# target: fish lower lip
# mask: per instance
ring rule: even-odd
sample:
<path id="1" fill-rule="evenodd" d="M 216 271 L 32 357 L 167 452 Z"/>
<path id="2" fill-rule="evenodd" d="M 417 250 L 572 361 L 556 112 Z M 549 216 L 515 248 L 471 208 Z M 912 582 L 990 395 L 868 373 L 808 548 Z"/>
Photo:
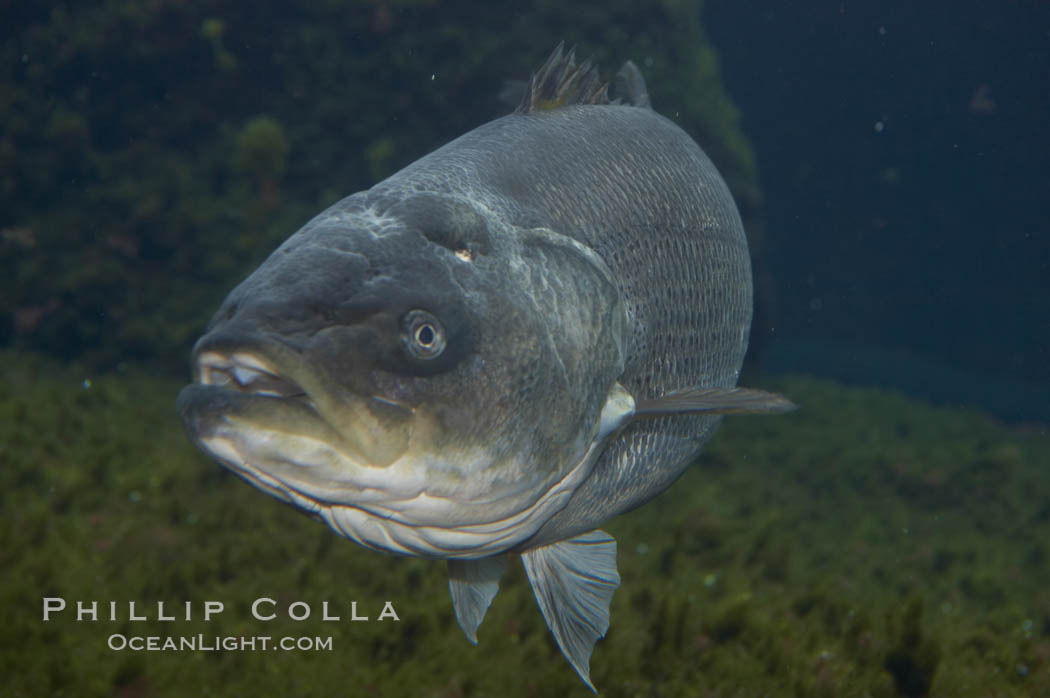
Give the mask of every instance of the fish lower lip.
<path id="1" fill-rule="evenodd" d="M 207 351 L 200 354 L 197 360 L 198 382 L 203 385 L 209 385 L 233 389 L 246 393 L 286 398 L 301 398 L 310 403 L 307 393 L 300 385 L 281 375 L 272 364 L 257 355 L 245 352 L 235 352 L 227 354 L 214 351 Z"/>

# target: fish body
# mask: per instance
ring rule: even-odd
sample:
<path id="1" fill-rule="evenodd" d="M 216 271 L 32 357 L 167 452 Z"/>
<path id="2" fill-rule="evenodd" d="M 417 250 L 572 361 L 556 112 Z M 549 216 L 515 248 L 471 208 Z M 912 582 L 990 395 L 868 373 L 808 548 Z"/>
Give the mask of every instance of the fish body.
<path id="1" fill-rule="evenodd" d="M 178 408 L 191 440 L 254 485 L 313 514 L 341 534 L 375 550 L 447 560 L 456 617 L 472 642 L 511 553 L 520 553 L 539 605 L 563 652 L 588 685 L 591 648 L 608 628 L 608 606 L 616 586 L 615 542 L 597 527 L 665 490 L 694 459 L 725 413 L 783 411 L 792 405 L 780 396 L 735 387 L 747 345 L 753 296 L 745 233 L 728 188 L 707 156 L 681 129 L 649 108 L 641 74 L 628 62 L 617 78 L 626 103 L 609 103 L 594 70 L 559 47 L 537 74 L 517 112 L 478 127 L 367 190 L 345 198 L 306 223 L 229 295 L 194 350 L 195 382 L 180 393 Z"/>

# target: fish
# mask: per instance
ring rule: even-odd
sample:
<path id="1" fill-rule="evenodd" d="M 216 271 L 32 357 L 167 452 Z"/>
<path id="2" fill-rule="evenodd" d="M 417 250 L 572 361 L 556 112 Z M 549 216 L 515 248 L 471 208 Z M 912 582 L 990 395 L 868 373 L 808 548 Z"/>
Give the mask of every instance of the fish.
<path id="1" fill-rule="evenodd" d="M 440 147 L 365 191 L 345 197 L 311 219 L 228 294 L 192 351 L 193 382 L 180 391 L 175 406 L 192 443 L 256 487 L 299 508 L 360 545 L 377 551 L 446 561 L 455 618 L 472 644 L 512 556 L 520 558 L 542 614 L 564 656 L 589 688 L 593 647 L 609 628 L 611 599 L 619 584 L 615 540 L 599 527 L 665 491 L 696 458 L 725 414 L 788 412 L 796 406 L 783 395 L 736 386 L 748 343 L 752 310 L 751 262 L 744 228 L 729 189 L 710 159 L 682 129 L 653 110 L 641 71 L 628 60 L 614 77 L 614 99 L 595 66 L 559 44 L 530 80 L 518 108 Z"/>

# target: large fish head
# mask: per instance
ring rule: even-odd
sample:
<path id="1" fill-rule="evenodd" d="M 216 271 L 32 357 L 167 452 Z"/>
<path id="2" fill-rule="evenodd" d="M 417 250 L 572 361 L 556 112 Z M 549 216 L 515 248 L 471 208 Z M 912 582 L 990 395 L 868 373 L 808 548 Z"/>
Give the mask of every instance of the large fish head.
<path id="1" fill-rule="evenodd" d="M 309 511 L 343 534 L 369 547 L 422 556 L 471 558 L 500 552 L 524 540 L 561 507 L 588 473 L 612 418 L 631 410 L 617 390 L 624 359 L 624 310 L 616 284 L 604 262 L 588 248 L 549 229 L 513 227 L 478 203 L 448 195 L 421 193 L 392 198 L 366 192 L 336 203 L 293 235 L 227 297 L 193 352 L 194 382 L 179 394 L 178 409 L 190 438 L 204 451 L 267 492 Z"/>

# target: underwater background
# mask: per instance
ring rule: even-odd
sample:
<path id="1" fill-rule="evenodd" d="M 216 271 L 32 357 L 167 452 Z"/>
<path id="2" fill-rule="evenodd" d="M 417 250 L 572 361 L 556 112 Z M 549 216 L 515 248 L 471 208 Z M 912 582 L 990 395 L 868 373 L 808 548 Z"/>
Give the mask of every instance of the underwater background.
<path id="1" fill-rule="evenodd" d="M 520 568 L 514 564 L 472 647 L 454 621 L 444 564 L 365 551 L 243 482 L 192 449 L 174 412 L 174 396 L 189 377 L 189 351 L 226 292 L 313 214 L 510 108 L 499 95 L 508 80 L 525 80 L 561 39 L 611 74 L 628 57 L 642 68 L 655 108 L 690 133 L 719 166 L 741 207 L 755 263 L 756 311 L 744 384 L 782 391 L 803 407 L 787 417 L 728 419 L 698 462 L 661 498 L 605 526 L 618 541 L 622 584 L 613 601 L 611 629 L 591 658 L 592 677 L 602 696 L 1050 696 L 1050 24 L 1050 5 L 1040 1 L 892 3 L 699 0 L 497 3 L 408 0 L 303 3 L 158 0 L 0 4 L 0 569 L 0 692 L 16 696 L 356 695 L 360 696 L 590 696 L 553 643 Z M 331 638 L 332 650 L 155 652 L 110 649 L 109 637 L 198 635 Z M 276 600 L 276 619 L 257 621 L 249 607 L 260 596 Z M 75 620 L 75 601 L 99 601 L 99 621 Z M 46 597 L 66 598 L 71 608 L 43 622 Z M 203 622 L 207 600 L 223 600 L 226 611 Z M 309 603 L 310 619 L 290 619 L 288 604 Z M 400 620 L 377 620 L 389 600 Z M 352 600 L 369 622 L 350 622 Z M 149 619 L 129 620 L 129 600 Z M 159 600 L 177 620 L 157 620 Z M 321 620 L 325 600 L 340 622 Z"/>

